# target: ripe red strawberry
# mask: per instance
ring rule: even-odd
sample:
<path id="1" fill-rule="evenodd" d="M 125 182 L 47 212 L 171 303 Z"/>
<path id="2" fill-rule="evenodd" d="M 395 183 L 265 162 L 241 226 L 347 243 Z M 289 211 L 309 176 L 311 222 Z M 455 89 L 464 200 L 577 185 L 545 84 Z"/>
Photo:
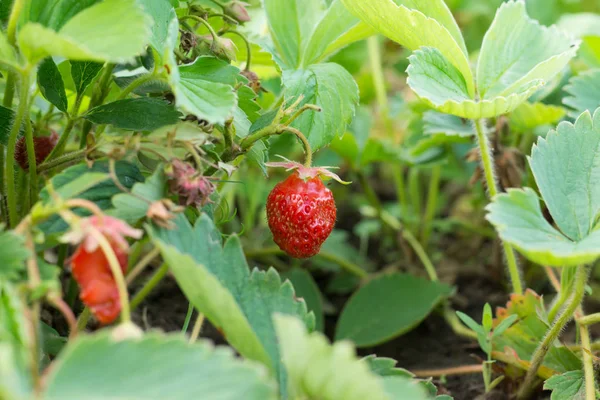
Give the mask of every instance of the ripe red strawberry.
<path id="1" fill-rule="evenodd" d="M 58 141 L 58 135 L 55 131 L 49 136 L 33 137 L 36 160 L 36 165 L 40 165 L 45 160 L 55 147 Z M 14 156 L 16 161 L 23 170 L 28 170 L 29 166 L 26 139 L 24 136 L 17 141 Z"/>
<path id="2" fill-rule="evenodd" d="M 107 259 L 100 247 L 99 247 L 89 253 L 82 243 L 77 249 L 71 260 L 72 273 L 74 277 L 81 289 L 80 298 L 85 305 L 89 307 L 98 320 L 103 324 L 108 324 L 114 321 L 121 311 L 121 307 L 118 290 Z M 127 265 L 127 253 L 123 252 L 119 247 L 111 243 L 123 272 L 125 272 Z"/>
<path id="3" fill-rule="evenodd" d="M 338 176 L 322 168 L 307 168 L 297 163 L 288 162 L 284 163 L 268 163 L 269 166 L 283 167 L 295 170 L 289 177 L 275 186 L 268 197 L 266 207 L 268 223 L 275 242 L 281 249 L 291 256 L 297 258 L 309 258 L 319 253 L 322 243 L 327 239 L 334 227 L 336 219 L 336 205 L 331 191 L 324 186 L 320 176 L 328 176 L 339 180 Z"/>

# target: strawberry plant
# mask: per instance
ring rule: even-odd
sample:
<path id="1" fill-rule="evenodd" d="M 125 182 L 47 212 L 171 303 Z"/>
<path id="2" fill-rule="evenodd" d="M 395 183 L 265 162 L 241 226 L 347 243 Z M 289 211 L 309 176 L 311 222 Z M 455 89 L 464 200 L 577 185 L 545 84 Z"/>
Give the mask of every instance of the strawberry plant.
<path id="1" fill-rule="evenodd" d="M 0 91 L 0 399 L 138 399 L 441 400 L 481 398 L 597 399 L 600 393 L 594 367 L 598 347 L 593 326 L 599 322 L 598 283 L 600 188 L 600 4 L 593 0 L 570 1 L 370 0 L 8 0 L 0 2 Z"/>

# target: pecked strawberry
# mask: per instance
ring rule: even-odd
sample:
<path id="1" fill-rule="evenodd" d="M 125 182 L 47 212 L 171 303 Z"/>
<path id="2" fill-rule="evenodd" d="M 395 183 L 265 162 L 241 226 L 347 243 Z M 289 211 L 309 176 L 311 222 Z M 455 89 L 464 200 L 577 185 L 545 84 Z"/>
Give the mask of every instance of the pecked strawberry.
<path id="1" fill-rule="evenodd" d="M 297 258 L 307 258 L 318 254 L 323 243 L 332 232 L 336 219 L 336 205 L 331 191 L 325 187 L 321 178 L 322 176 L 332 178 L 342 182 L 336 175 L 324 168 L 309 168 L 293 162 L 267 163 L 270 167 L 283 167 L 294 172 L 283 181 L 277 184 L 269 194 L 266 205 L 268 223 L 275 242 L 281 249 L 291 256 Z"/>
<path id="2" fill-rule="evenodd" d="M 80 298 L 102 324 L 108 324 L 114 321 L 121 311 L 121 305 L 118 290 L 107 258 L 97 240 L 89 232 L 91 226 L 105 236 L 116 256 L 122 271 L 125 272 L 127 266 L 129 246 L 124 236 L 136 238 L 141 237 L 142 232 L 132 228 L 124 222 L 108 216 L 100 217 L 93 216 L 82 221 L 80 229 L 71 232 L 64 236 L 64 240 L 72 243 L 79 244 L 71 260 L 71 267 L 74 278 L 80 286 Z"/>

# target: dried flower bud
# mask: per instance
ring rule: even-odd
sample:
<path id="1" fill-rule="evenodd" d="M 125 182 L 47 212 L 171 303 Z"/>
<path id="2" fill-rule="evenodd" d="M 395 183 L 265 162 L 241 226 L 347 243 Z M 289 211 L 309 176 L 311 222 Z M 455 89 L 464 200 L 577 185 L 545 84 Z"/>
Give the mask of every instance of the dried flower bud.
<path id="1" fill-rule="evenodd" d="M 166 174 L 169 179 L 169 186 L 172 193 L 179 195 L 179 204 L 188 206 L 193 204 L 197 206 L 203 206 L 210 202 L 210 195 L 214 192 L 216 188 L 209 178 L 201 175 L 188 163 L 178 160 L 174 160 L 170 168 L 166 169 Z"/>
<path id="2" fill-rule="evenodd" d="M 171 201 L 167 199 L 162 199 L 151 204 L 147 212 L 146 216 L 160 226 L 167 229 L 172 229 L 173 225 L 171 221 L 175 218 L 175 213 L 183 212 L 183 207 L 177 206 Z"/>
<path id="3" fill-rule="evenodd" d="M 242 75 L 248 79 L 248 85 L 254 92 L 258 94 L 260 92 L 261 88 L 261 83 L 258 76 L 255 72 L 249 70 L 245 70 L 241 72 L 241 76 Z"/>
<path id="4" fill-rule="evenodd" d="M 57 133 L 53 131 L 50 136 L 33 137 L 36 162 L 36 165 L 40 165 L 49 155 L 57 144 L 59 137 Z M 14 156 L 15 160 L 23 170 L 28 170 L 29 166 L 27 149 L 26 138 L 23 136 L 17 141 Z"/>

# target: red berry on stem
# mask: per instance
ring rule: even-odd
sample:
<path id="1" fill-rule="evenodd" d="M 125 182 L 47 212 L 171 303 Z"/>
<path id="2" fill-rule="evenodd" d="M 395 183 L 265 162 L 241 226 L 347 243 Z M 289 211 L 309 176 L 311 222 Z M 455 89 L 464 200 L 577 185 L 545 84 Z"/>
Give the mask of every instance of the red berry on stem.
<path id="1" fill-rule="evenodd" d="M 317 172 L 314 176 L 302 177 L 302 171 L 295 171 L 287 178 L 275 186 L 268 197 L 266 206 L 268 223 L 275 242 L 281 249 L 291 256 L 297 258 L 307 258 L 318 254 L 323 243 L 332 232 L 336 219 L 336 205 L 331 191 L 325 187 Z"/>
<path id="2" fill-rule="evenodd" d="M 73 276 L 81 288 L 80 298 L 85 305 L 89 307 L 92 312 L 102 324 L 108 324 L 113 322 L 117 317 L 121 310 L 121 305 L 118 290 L 106 256 L 100 247 L 90 252 L 85 247 L 82 243 L 77 249 L 71 260 L 71 264 Z M 116 255 L 123 272 L 125 272 L 127 265 L 127 254 L 118 246 L 109 241 Z"/>

